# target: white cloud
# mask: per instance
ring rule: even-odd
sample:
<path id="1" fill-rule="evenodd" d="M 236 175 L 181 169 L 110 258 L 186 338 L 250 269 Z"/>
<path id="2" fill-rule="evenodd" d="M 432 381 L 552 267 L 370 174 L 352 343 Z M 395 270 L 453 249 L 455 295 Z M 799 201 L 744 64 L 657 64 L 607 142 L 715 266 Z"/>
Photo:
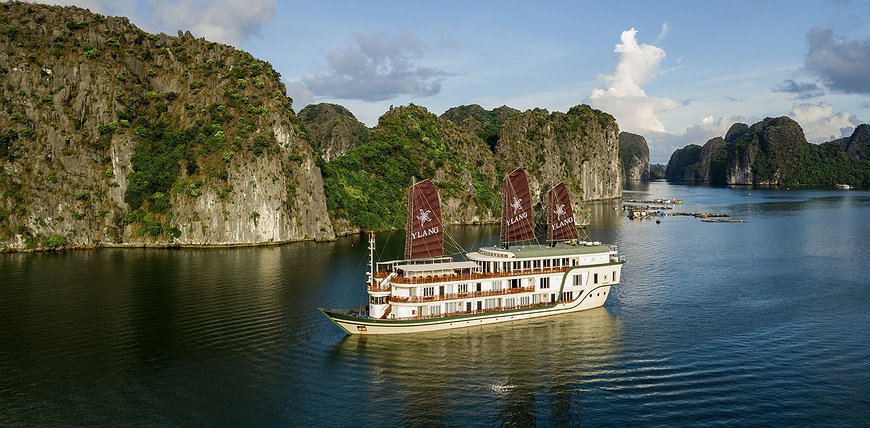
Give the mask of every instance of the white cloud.
<path id="1" fill-rule="evenodd" d="M 671 27 L 670 26 L 667 22 L 663 22 L 662 27 L 660 33 L 656 39 L 654 43 L 658 44 L 659 43 L 665 39 L 668 35 L 670 31 Z"/>
<path id="2" fill-rule="evenodd" d="M 598 76 L 604 82 L 606 87 L 594 89 L 587 100 L 590 104 L 615 116 L 621 130 L 638 133 L 646 131 L 664 132 L 665 128 L 658 118 L 656 113 L 678 107 L 682 104 L 675 100 L 664 98 L 648 97 L 641 86 L 653 80 L 656 76 L 659 65 L 666 55 L 663 49 L 653 45 L 638 44 L 636 37 L 637 31 L 633 27 L 621 34 L 621 42 L 615 46 L 614 51 L 621 57 L 618 64 L 611 75 Z"/>
<path id="3" fill-rule="evenodd" d="M 296 81 L 292 82 L 285 82 L 285 86 L 287 94 L 292 100 L 294 104 L 292 104 L 294 111 L 298 112 L 307 105 L 313 102 L 314 94 L 300 83 L 301 82 Z"/>
<path id="4" fill-rule="evenodd" d="M 392 35 L 380 33 L 355 33 L 353 44 L 327 55 L 327 73 L 305 77 L 300 82 L 317 97 L 333 99 L 352 99 L 366 101 L 380 101 L 389 100 L 401 95 L 424 97 L 438 94 L 441 89 L 441 83 L 448 73 L 434 68 L 417 65 L 427 48 L 408 30 L 399 35 Z"/>
<path id="5" fill-rule="evenodd" d="M 74 5 L 88 9 L 96 13 L 114 16 L 125 16 L 148 32 L 162 32 L 172 35 L 178 30 L 189 31 L 196 37 L 203 37 L 208 40 L 237 46 L 244 39 L 260 34 L 260 28 L 274 17 L 277 7 L 277 0 L 249 0 L 242 2 L 235 0 L 142 0 L 140 9 L 135 2 L 106 0 L 48 0 L 34 2 L 61 5 Z"/>
<path id="6" fill-rule="evenodd" d="M 801 125 L 808 141 L 815 143 L 819 143 L 833 140 L 851 135 L 857 125 L 861 123 L 854 115 L 846 111 L 841 111 L 834 114 L 834 105 L 825 102 L 821 102 L 817 104 L 803 103 L 794 105 L 790 116 Z"/>
<path id="7" fill-rule="evenodd" d="M 189 30 L 197 37 L 203 37 L 209 40 L 235 45 L 245 38 L 260 34 L 260 29 L 262 25 L 272 20 L 277 8 L 277 0 L 249 0 L 241 2 L 234 0 L 178 0 L 174 2 L 168 2 L 164 0 L 144 0 L 152 10 L 151 19 L 157 26 L 171 31 L 180 29 Z"/>

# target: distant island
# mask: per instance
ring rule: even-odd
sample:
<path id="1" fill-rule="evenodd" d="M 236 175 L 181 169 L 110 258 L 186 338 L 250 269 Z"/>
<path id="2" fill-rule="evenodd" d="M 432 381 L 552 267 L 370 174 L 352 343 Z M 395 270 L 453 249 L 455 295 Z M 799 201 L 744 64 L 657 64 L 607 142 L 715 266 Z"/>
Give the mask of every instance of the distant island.
<path id="1" fill-rule="evenodd" d="M 803 185 L 814 186 L 834 186 L 840 184 L 865 187 L 870 187 L 870 125 L 862 124 L 857 126 L 851 136 L 820 144 L 808 143 L 800 125 L 789 117 L 765 118 L 751 126 L 740 123 L 733 124 L 724 137 L 713 138 L 702 146 L 691 144 L 675 151 L 667 164 L 666 177 L 668 181 L 691 182 L 706 182 L 715 184 L 793 186 Z"/>

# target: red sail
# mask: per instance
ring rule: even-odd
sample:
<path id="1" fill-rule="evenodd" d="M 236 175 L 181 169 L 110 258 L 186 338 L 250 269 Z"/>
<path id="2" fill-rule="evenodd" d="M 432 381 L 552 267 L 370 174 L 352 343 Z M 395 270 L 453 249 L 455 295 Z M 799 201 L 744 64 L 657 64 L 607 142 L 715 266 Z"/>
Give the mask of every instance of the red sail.
<path id="1" fill-rule="evenodd" d="M 408 193 L 408 212 L 405 259 L 416 259 L 443 256 L 444 252 L 442 215 L 437 190 L 431 180 L 425 180 L 410 187 Z"/>
<path id="2" fill-rule="evenodd" d="M 503 195 L 501 225 L 501 244 L 505 245 L 514 242 L 527 241 L 535 238 L 530 193 L 525 169 L 516 169 L 504 179 L 502 197 Z"/>
<path id="3" fill-rule="evenodd" d="M 548 232 L 547 239 L 549 244 L 556 241 L 574 240 L 578 239 L 578 235 L 574 220 L 573 211 L 568 190 L 564 183 L 560 183 L 548 192 Z"/>

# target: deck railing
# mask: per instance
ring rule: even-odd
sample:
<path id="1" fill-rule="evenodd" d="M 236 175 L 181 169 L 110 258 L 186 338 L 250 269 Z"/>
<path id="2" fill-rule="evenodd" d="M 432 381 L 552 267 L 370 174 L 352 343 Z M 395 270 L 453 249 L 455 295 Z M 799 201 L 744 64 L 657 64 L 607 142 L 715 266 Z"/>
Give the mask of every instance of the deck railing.
<path id="1" fill-rule="evenodd" d="M 492 273 L 483 273 L 451 274 L 411 278 L 402 276 L 397 276 L 391 279 L 390 283 L 407 284 L 420 284 L 446 282 L 471 281 L 483 279 L 500 278 L 505 278 L 519 276 L 540 274 L 563 273 L 577 266 L 569 266 L 567 267 L 545 268 L 534 268 Z M 392 272 L 386 271 L 379 271 L 375 273 L 375 278 L 385 278 Z"/>
<path id="2" fill-rule="evenodd" d="M 475 291 L 464 293 L 456 293 L 442 294 L 430 296 L 389 296 L 390 303 L 421 303 L 468 298 L 483 297 L 500 296 L 534 291 L 534 287 L 518 287 L 516 288 L 508 288 L 500 290 Z"/>

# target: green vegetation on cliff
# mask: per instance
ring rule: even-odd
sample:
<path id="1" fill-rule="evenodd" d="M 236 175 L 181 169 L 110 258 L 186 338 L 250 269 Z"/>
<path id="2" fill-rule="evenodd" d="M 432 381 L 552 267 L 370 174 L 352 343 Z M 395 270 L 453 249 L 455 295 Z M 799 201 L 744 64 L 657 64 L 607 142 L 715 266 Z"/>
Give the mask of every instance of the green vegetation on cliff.
<path id="1" fill-rule="evenodd" d="M 481 112 L 480 106 L 466 106 L 450 110 L 439 118 L 420 107 L 412 105 L 392 109 L 381 117 L 378 125 L 371 130 L 367 142 L 328 162 L 323 163 L 325 188 L 330 214 L 339 230 L 400 228 L 404 226 L 406 190 L 413 180 L 433 179 L 440 192 L 445 222 L 451 223 L 489 222 L 497 219 L 501 204 L 499 187 L 502 177 L 515 168 L 522 167 L 528 169 L 534 198 L 538 204 L 548 188 L 563 180 L 573 190 L 575 200 L 611 198 L 621 195 L 620 168 L 618 162 L 617 126 L 612 116 L 584 105 L 577 106 L 564 113 L 535 109 L 520 113 L 504 106 L 495 112 Z M 494 117 L 498 132 L 497 144 L 493 147 L 483 139 L 479 117 L 486 121 Z"/>
<path id="2" fill-rule="evenodd" d="M 506 106 L 502 106 L 492 110 L 485 110 L 479 105 L 473 104 L 450 108 L 440 116 L 443 119 L 449 120 L 458 125 L 469 129 L 473 129 L 478 136 L 494 151 L 497 146 L 501 129 L 505 122 L 513 116 L 521 113 L 520 111 Z"/>
<path id="3" fill-rule="evenodd" d="M 0 164 L 0 184 L 8 197 L 0 199 L 0 240 L 56 235 L 65 236 L 71 245 L 90 245 L 101 242 L 128 242 L 144 235 L 154 237 L 150 242 L 169 242 L 183 234 L 174 223 L 187 223 L 201 213 L 189 211 L 199 196 L 212 192 L 223 202 L 239 188 L 231 179 L 234 170 L 264 158 L 279 159 L 281 176 L 273 180 L 295 186 L 310 181 L 303 169 L 289 167 L 304 161 L 314 162 L 312 148 L 295 136 L 301 132 L 278 73 L 267 63 L 232 47 L 194 38 L 188 33 L 174 37 L 144 33 L 125 18 L 106 17 L 78 8 L 22 3 L 4 3 L 0 5 L 0 17 L 8 30 L 0 34 Z M 287 210 L 298 210 L 294 189 L 287 188 Z M 28 201 L 43 201 L 39 206 Z"/>
<path id="4" fill-rule="evenodd" d="M 302 109 L 298 115 L 300 121 L 314 145 L 315 150 L 322 156 L 324 160 L 329 161 L 366 142 L 368 138 L 369 129 L 355 118 L 352 113 L 344 107 L 336 104 L 320 103 L 318 104 L 311 104 Z"/>
<path id="5" fill-rule="evenodd" d="M 468 155 L 476 142 L 473 135 L 468 135 L 450 122 L 439 118 L 422 107 L 412 105 L 392 109 L 381 117 L 377 126 L 372 129 L 367 143 L 352 150 L 330 162 L 322 164 L 327 202 L 332 218 L 346 220 L 350 226 L 373 230 L 404 227 L 406 212 L 406 190 L 413 180 L 433 178 L 443 199 L 468 198 L 463 202 L 473 204 L 480 215 L 493 215 L 499 207 L 494 174 L 488 173 L 485 160 Z M 445 212 L 446 221 L 451 220 Z M 466 188 L 469 183 L 473 189 Z"/>

